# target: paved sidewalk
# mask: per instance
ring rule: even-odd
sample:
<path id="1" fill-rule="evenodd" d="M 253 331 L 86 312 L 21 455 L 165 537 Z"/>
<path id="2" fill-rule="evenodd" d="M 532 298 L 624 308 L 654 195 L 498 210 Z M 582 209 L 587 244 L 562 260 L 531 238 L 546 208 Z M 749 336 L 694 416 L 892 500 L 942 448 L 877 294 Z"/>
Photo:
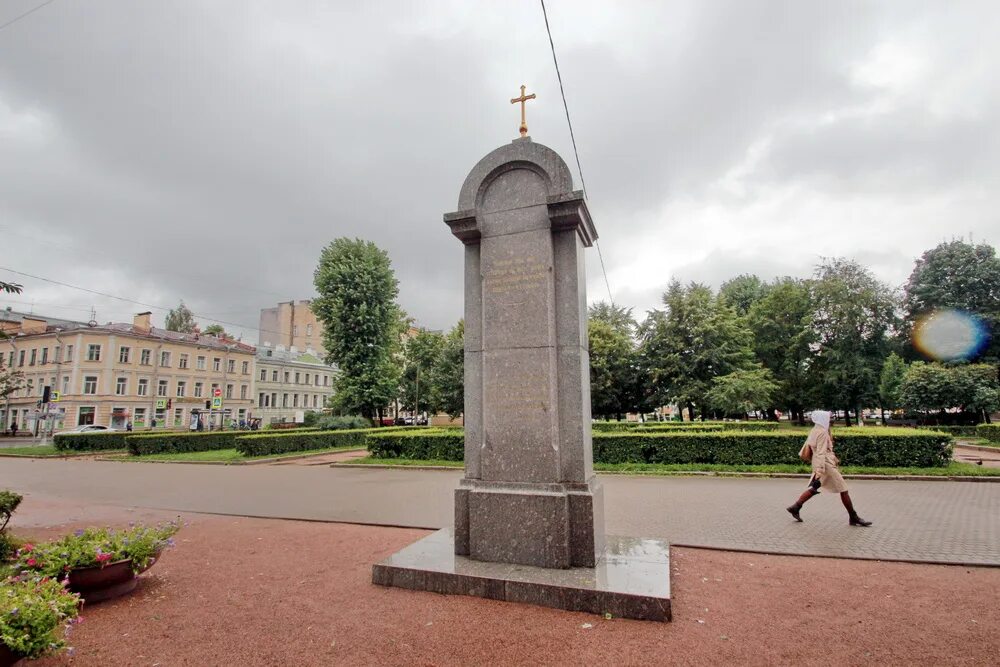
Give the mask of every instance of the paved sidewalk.
<path id="1" fill-rule="evenodd" d="M 805 486 L 800 479 L 661 478 L 603 475 L 608 533 L 665 538 L 676 545 L 791 554 L 990 565 L 1000 566 L 1000 484 L 961 482 L 860 481 L 849 483 L 856 507 L 876 525 L 867 529 L 849 527 L 839 498 L 825 493 L 810 501 L 802 513 L 805 523 L 794 523 L 784 510 Z M 0 459 L 0 487 L 85 503 L 282 518 L 292 518 L 413 527 L 437 528 L 452 524 L 452 493 L 462 473 L 456 471 L 338 469 L 324 466 L 223 466 L 149 465 L 97 461 Z"/>

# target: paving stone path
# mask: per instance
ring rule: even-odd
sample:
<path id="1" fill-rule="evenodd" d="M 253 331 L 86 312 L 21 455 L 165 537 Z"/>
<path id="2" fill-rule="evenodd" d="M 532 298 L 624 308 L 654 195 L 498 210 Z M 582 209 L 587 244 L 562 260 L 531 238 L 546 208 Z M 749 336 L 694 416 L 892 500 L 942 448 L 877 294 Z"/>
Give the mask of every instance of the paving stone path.
<path id="1" fill-rule="evenodd" d="M 838 497 L 823 493 L 809 502 L 802 513 L 805 523 L 794 523 L 784 510 L 805 486 L 803 480 L 693 477 L 664 478 L 605 475 L 607 533 L 661 537 L 676 545 L 791 554 L 1000 566 L 1000 484 L 968 482 L 848 481 L 860 514 L 876 523 L 867 529 L 849 527 Z M 86 503 L 268 517 L 352 522 L 399 526 L 437 528 L 452 524 L 453 490 L 461 476 L 460 471 L 336 468 L 324 466 L 232 466 L 148 465 L 99 461 L 20 459 L 0 458 L 0 488 Z"/>

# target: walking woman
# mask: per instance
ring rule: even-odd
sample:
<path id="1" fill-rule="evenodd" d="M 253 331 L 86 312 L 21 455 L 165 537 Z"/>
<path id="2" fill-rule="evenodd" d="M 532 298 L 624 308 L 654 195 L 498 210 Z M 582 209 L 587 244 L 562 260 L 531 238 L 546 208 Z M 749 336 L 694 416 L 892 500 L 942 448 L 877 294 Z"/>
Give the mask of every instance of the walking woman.
<path id="1" fill-rule="evenodd" d="M 808 487 L 793 505 L 786 508 L 795 520 L 801 522 L 800 511 L 805 502 L 819 493 L 821 489 L 828 492 L 839 493 L 842 501 L 849 514 L 849 525 L 866 527 L 872 525 L 872 522 L 864 520 L 856 513 L 845 482 L 838 468 L 839 462 L 833 451 L 833 441 L 830 431 L 831 412 L 826 411 L 813 411 L 811 415 L 814 426 L 809 434 L 804 447 L 810 447 L 812 451 L 812 475 Z"/>

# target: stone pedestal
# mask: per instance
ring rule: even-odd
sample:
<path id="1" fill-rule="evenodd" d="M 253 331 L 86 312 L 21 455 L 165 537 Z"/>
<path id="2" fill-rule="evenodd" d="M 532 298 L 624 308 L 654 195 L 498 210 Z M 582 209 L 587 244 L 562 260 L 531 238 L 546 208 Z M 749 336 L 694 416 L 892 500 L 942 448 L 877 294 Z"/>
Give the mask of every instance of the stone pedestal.
<path id="1" fill-rule="evenodd" d="M 582 193 L 572 189 L 572 177 L 564 161 L 553 151 L 524 137 L 489 153 L 472 169 L 461 189 L 458 210 L 443 219 L 465 247 L 465 398 L 465 476 L 456 492 L 454 533 L 449 544 L 461 563 L 481 562 L 537 568 L 536 580 L 547 572 L 565 582 L 591 578 L 606 557 L 602 488 L 593 474 L 584 251 L 598 237 Z M 589 573 L 561 575 L 554 572 L 571 568 L 589 568 Z M 662 576 L 669 589 L 669 570 L 663 567 Z M 383 576 L 376 583 L 396 584 Z"/>

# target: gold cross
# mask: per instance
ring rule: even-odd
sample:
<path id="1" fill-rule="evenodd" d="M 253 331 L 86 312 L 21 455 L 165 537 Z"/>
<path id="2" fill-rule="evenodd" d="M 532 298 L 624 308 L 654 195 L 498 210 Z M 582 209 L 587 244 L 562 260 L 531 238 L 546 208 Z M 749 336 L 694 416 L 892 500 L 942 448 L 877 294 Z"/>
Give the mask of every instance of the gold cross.
<path id="1" fill-rule="evenodd" d="M 526 101 L 537 98 L 535 94 L 525 95 L 526 85 L 520 85 L 521 93 L 520 97 L 511 99 L 511 104 L 521 103 L 521 124 L 519 130 L 522 137 L 526 136 L 528 130 L 525 117 L 525 105 Z"/>

